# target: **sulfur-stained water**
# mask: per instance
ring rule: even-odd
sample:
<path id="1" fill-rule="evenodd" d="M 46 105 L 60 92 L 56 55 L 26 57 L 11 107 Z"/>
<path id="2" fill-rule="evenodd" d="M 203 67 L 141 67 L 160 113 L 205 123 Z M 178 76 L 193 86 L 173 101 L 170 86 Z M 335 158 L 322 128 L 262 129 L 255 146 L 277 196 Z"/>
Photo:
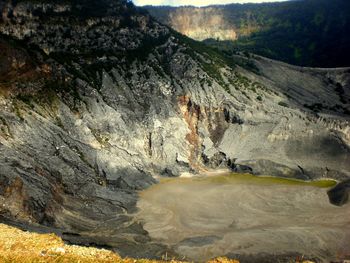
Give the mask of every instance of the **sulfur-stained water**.
<path id="1" fill-rule="evenodd" d="M 247 175 L 236 175 L 232 174 L 228 176 L 216 176 L 212 177 L 168 179 L 140 193 L 140 200 L 138 204 L 139 211 L 137 218 L 143 222 L 145 229 L 153 239 L 174 248 L 177 253 L 189 260 L 202 261 L 219 256 L 239 254 L 248 255 L 298 253 L 315 256 L 327 262 L 350 254 L 350 206 L 337 207 L 329 203 L 327 192 L 327 187 L 334 185 L 334 181 L 323 181 L 307 183 L 297 181 L 265 177 L 259 178 Z"/>

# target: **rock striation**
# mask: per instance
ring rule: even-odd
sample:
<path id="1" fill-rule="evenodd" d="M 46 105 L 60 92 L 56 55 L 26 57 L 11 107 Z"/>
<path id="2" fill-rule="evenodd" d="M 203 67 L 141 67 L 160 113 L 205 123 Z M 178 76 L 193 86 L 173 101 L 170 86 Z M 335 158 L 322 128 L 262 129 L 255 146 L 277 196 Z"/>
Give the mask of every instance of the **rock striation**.
<path id="1" fill-rule="evenodd" d="M 0 214 L 2 220 L 37 229 L 53 229 L 71 242 L 111 247 L 121 254 L 136 257 L 160 257 L 168 248 L 151 240 L 140 223 L 133 220 L 138 191 L 154 184 L 158 176 L 178 176 L 188 173 L 199 173 L 219 168 L 231 169 L 235 171 L 283 176 L 308 180 L 324 177 L 344 180 L 350 177 L 350 126 L 349 122 L 350 84 L 350 69 L 313 69 L 296 67 L 253 55 L 227 57 L 170 29 L 154 20 L 144 11 L 133 6 L 130 2 L 121 0 L 47 1 L 1 1 L 0 40 Z"/>

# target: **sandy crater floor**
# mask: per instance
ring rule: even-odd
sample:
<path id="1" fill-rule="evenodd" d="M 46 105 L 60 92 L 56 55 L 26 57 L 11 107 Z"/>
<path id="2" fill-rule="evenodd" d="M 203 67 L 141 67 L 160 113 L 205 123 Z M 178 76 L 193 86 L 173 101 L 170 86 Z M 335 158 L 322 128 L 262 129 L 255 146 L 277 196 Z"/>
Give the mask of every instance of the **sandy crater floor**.
<path id="1" fill-rule="evenodd" d="M 308 185 L 301 185 L 266 179 L 252 180 L 242 180 L 242 176 L 226 178 L 221 176 L 204 178 L 181 178 L 165 180 L 140 194 L 141 198 L 137 205 L 140 211 L 136 217 L 144 223 L 144 227 L 153 239 L 174 247 L 177 252 L 190 260 L 203 261 L 213 257 L 231 254 L 286 254 L 296 252 L 314 256 L 327 261 L 350 254 L 350 205 L 339 207 L 330 204 L 327 195 L 327 189 Z"/>

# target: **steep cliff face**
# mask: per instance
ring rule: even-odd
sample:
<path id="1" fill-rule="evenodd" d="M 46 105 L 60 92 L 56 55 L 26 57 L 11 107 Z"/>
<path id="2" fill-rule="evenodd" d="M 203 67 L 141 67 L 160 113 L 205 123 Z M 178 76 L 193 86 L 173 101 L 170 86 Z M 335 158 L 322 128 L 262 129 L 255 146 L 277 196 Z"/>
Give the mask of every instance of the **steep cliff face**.
<path id="1" fill-rule="evenodd" d="M 2 219 L 54 228 L 66 239 L 87 244 L 107 245 L 116 249 L 124 255 L 139 256 L 160 256 L 167 248 L 150 240 L 140 223 L 132 221 L 138 191 L 156 183 L 156 176 L 178 176 L 184 173 L 199 173 L 220 167 L 258 174 L 268 174 L 307 179 L 326 177 L 345 179 L 350 175 L 350 133 L 349 120 L 350 76 L 349 69 L 319 70 L 294 67 L 256 56 L 252 57 L 237 56 L 228 58 L 161 25 L 126 1 L 68 1 L 7 1 L 2 7 L 0 66 L 0 214 Z"/>
<path id="2" fill-rule="evenodd" d="M 187 36 L 200 41 L 207 39 L 232 40 L 237 40 L 237 29 L 228 23 L 224 16 L 222 10 L 210 7 L 205 9 L 201 8 L 184 8 L 183 7 L 176 9 L 169 14 L 169 19 L 168 24 L 172 27 L 177 31 L 182 33 Z"/>
<path id="3" fill-rule="evenodd" d="M 248 36 L 267 27 L 257 20 L 256 14 L 247 8 L 247 10 L 238 5 L 227 6 L 211 6 L 199 8 L 190 6 L 186 7 L 162 7 L 148 6 L 146 7 L 151 15 L 163 23 L 168 25 L 177 31 L 191 38 L 201 41 L 208 39 L 211 39 L 223 41 L 234 41 L 242 37 Z M 233 11 L 230 15 L 230 6 Z"/>

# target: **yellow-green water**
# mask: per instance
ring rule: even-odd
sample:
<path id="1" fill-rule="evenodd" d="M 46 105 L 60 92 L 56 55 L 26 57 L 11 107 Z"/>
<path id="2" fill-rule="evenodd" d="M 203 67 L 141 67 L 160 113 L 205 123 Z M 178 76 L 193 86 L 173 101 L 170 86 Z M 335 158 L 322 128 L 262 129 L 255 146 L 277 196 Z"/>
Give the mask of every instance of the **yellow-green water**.
<path id="1" fill-rule="evenodd" d="M 256 176 L 251 174 L 233 173 L 228 173 L 223 175 L 207 176 L 202 176 L 187 178 L 165 178 L 160 180 L 160 183 L 167 183 L 173 181 L 181 181 L 183 182 L 188 181 L 207 182 L 221 184 L 242 184 L 265 185 L 287 185 L 304 186 L 308 186 L 322 188 L 329 188 L 333 187 L 337 185 L 337 181 L 332 179 L 323 179 L 311 180 L 307 181 L 298 179 L 290 178 L 279 177 L 269 176 Z"/>
<path id="2" fill-rule="evenodd" d="M 232 173 L 231 174 L 209 177 L 201 177 L 202 180 L 208 180 L 214 183 L 242 183 L 266 185 L 272 184 L 295 185 L 306 186 L 310 186 L 322 188 L 327 188 L 334 187 L 337 183 L 337 181 L 330 179 L 325 179 L 309 181 L 300 180 L 291 178 L 287 178 L 267 176 L 257 176 L 249 174 L 244 174 Z"/>

